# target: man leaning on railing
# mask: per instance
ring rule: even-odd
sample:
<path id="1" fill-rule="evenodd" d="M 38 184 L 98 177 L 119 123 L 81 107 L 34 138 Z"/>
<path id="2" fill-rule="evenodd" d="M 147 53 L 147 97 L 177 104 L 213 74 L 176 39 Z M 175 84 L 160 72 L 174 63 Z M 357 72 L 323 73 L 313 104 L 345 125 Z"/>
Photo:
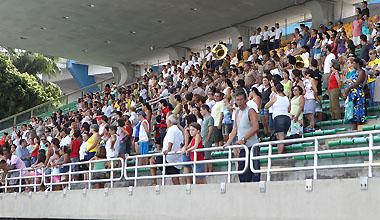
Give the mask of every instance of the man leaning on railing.
<path id="1" fill-rule="evenodd" d="M 224 146 L 229 146 L 232 142 L 237 135 L 237 140 L 236 144 L 241 145 L 246 145 L 250 149 L 255 144 L 259 142 L 257 134 L 259 130 L 258 117 L 256 111 L 247 105 L 247 95 L 244 89 L 238 89 L 235 94 L 236 98 L 235 102 L 239 109 L 236 112 L 234 124 L 233 129 L 230 134 L 228 140 Z M 240 182 L 256 182 L 260 181 L 260 174 L 255 174 L 248 168 L 245 172 L 239 175 Z M 239 161 L 238 166 L 239 170 L 244 169 L 245 163 L 244 161 Z M 254 146 L 253 152 L 255 157 L 259 155 L 259 148 Z M 255 169 L 260 169 L 259 161 L 253 161 Z M 238 157 L 245 157 L 245 150 L 241 150 Z M 248 160 L 249 164 L 252 161 Z"/>
<path id="2" fill-rule="evenodd" d="M 27 171 L 22 170 L 26 168 L 25 163 L 19 158 L 14 154 L 11 154 L 10 150 L 6 150 L 3 152 L 4 156 L 5 157 L 0 160 L 0 168 L 3 172 L 2 177 L 1 179 L 7 181 L 6 177 L 9 171 L 14 170 L 20 170 L 19 172 L 11 172 L 10 176 L 8 176 L 12 178 L 20 176 L 20 171 L 22 171 L 21 176 L 25 176 L 27 175 Z M 17 182 L 22 180 L 21 179 L 17 180 L 13 179 L 8 182 L 9 185 L 15 185 L 19 183 Z"/>

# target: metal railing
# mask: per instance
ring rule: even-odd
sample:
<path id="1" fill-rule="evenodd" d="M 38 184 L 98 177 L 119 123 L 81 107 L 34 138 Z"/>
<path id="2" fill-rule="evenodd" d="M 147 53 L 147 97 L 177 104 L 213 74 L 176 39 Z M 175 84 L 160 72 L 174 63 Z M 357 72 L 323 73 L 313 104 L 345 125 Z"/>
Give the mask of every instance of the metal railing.
<path id="1" fill-rule="evenodd" d="M 259 143 L 254 146 L 257 147 L 268 147 L 268 154 L 260 156 L 253 156 L 253 147 L 252 147 L 250 155 L 250 160 L 267 160 L 267 166 L 257 170 L 253 167 L 253 163 L 250 163 L 250 168 L 253 173 L 266 173 L 266 181 L 270 181 L 272 173 L 286 172 L 293 171 L 291 172 L 304 171 L 313 171 L 313 179 L 318 179 L 318 170 L 352 168 L 368 168 L 368 177 L 372 177 L 372 168 L 376 166 L 380 166 L 380 163 L 374 163 L 373 159 L 374 155 L 374 151 L 380 151 L 380 146 L 374 146 L 374 135 L 380 134 L 380 131 L 367 131 L 365 132 L 357 132 L 341 134 L 320 136 L 305 138 L 277 141 Z M 362 152 L 368 152 L 368 162 L 325 165 L 319 165 L 319 159 L 323 159 L 323 155 L 339 153 Z M 364 147 L 354 147 L 338 149 L 321 149 L 320 141 L 331 139 L 347 138 L 354 137 L 363 137 L 363 136 L 367 138 L 365 139 L 368 143 L 363 142 L 359 143 L 368 145 Z M 284 158 L 295 157 L 298 156 L 308 156 L 313 160 L 313 164 L 309 166 L 287 167 L 273 168 L 272 166 L 273 160 Z M 301 152 L 278 154 L 273 154 L 273 149 L 274 145 L 282 144 L 287 145 L 287 144 L 302 143 L 304 142 L 313 142 L 314 144 L 312 151 L 306 152 Z"/>
<path id="2" fill-rule="evenodd" d="M 24 122 L 29 120 L 33 116 L 37 116 L 51 111 L 68 104 L 77 100 L 78 98 L 83 97 L 87 90 L 92 88 L 97 87 L 102 91 L 106 84 L 112 83 L 115 79 L 112 77 L 88 86 L 82 88 L 73 92 L 64 95 L 55 100 L 49 101 L 36 106 L 24 111 L 20 112 L 16 114 L 0 120 L 0 130 L 8 129 L 13 126 Z"/>
<path id="3" fill-rule="evenodd" d="M 45 186 L 45 191 L 52 191 L 54 186 L 65 186 L 69 191 L 74 184 L 86 184 L 85 188 L 90 189 L 92 188 L 92 184 L 97 183 L 110 183 L 109 188 L 113 188 L 115 182 L 122 180 L 124 173 L 124 160 L 120 158 L 111 159 L 97 160 L 64 164 L 53 168 L 29 168 L 12 170 L 8 171 L 7 176 L 3 181 L 4 182 L 0 188 L 3 192 L 8 192 L 12 189 L 18 189 L 18 193 L 23 190 L 36 192 L 39 191 L 41 186 Z M 98 163 L 103 163 L 107 166 L 103 169 L 95 169 L 94 165 Z M 66 167 L 67 171 L 63 172 L 60 171 Z M 58 169 L 58 173 L 55 173 L 54 169 Z M 79 169 L 79 167 L 85 167 L 85 169 Z M 101 174 L 102 175 L 94 176 L 97 174 Z M 79 176 L 83 176 L 80 180 Z"/>
<path id="4" fill-rule="evenodd" d="M 167 156 L 162 153 L 158 153 L 146 155 L 127 156 L 126 161 L 131 160 L 134 162 L 134 166 L 128 166 L 128 162 L 125 163 L 125 169 L 124 176 L 127 181 L 133 181 L 135 186 L 137 186 L 137 180 L 152 180 L 161 179 L 161 185 L 165 185 L 165 178 L 184 177 L 191 177 L 194 184 L 197 177 L 216 176 L 227 176 L 227 182 L 230 183 L 232 175 L 240 174 L 244 173 L 247 168 L 248 170 L 249 151 L 247 146 L 243 145 L 231 145 L 233 146 L 221 147 L 216 147 L 197 149 L 193 152 L 219 151 L 222 150 L 228 150 L 228 157 L 226 158 L 206 160 L 197 160 L 197 153 L 194 153 L 194 161 L 184 162 L 168 163 L 166 159 L 168 155 L 176 155 L 181 154 L 181 151 L 173 152 L 169 152 Z M 227 162 L 227 170 L 225 171 L 201 172 L 197 172 L 197 165 L 210 163 L 211 164 L 220 163 L 222 162 Z M 170 166 L 177 166 L 181 167 L 185 165 L 193 165 L 192 173 L 183 173 L 171 175 L 166 173 L 166 168 Z M 161 168 L 162 170 L 161 174 L 153 176 L 138 176 L 141 168 Z M 138 165 L 142 158 L 156 157 L 160 156 L 164 157 L 162 158 L 163 164 L 142 165 Z M 234 162 L 238 162 L 240 161 L 244 161 L 245 165 L 244 169 L 240 170 L 232 170 L 233 164 Z M 246 156 L 241 158 L 233 155 L 235 149 L 240 150 L 244 150 Z M 130 173 L 131 175 L 127 175 Z"/>

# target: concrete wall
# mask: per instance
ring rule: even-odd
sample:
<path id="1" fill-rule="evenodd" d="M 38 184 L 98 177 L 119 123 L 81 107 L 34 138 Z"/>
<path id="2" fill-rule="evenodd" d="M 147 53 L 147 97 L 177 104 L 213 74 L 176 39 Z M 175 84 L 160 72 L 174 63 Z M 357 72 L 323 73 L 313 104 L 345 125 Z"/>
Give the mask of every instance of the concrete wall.
<path id="1" fill-rule="evenodd" d="M 380 201 L 380 179 L 369 179 L 368 190 L 360 190 L 359 179 L 344 179 L 339 180 L 322 180 L 314 181 L 312 192 L 306 192 L 305 187 L 305 181 L 271 182 L 266 184 L 266 192 L 260 192 L 257 183 L 247 184 L 230 184 L 226 186 L 226 193 L 220 193 L 220 184 L 198 185 L 192 187 L 190 194 L 186 193 L 186 186 L 163 186 L 158 194 L 153 187 L 135 187 L 131 196 L 128 192 L 128 188 L 119 188 L 111 189 L 106 193 L 104 189 L 100 190 L 90 190 L 85 193 L 81 190 L 73 190 L 66 193 L 58 192 L 23 194 L 1 194 L 0 205 L 1 209 L 0 217 L 29 218 L 63 218 L 67 219 L 74 218 L 148 220 L 154 219 L 159 220 L 211 219 L 224 220 L 230 219 L 239 220 L 253 219 L 258 220 L 264 219 L 303 220 L 308 219 L 317 220 L 332 219 L 336 220 L 379 219 L 378 205 Z"/>

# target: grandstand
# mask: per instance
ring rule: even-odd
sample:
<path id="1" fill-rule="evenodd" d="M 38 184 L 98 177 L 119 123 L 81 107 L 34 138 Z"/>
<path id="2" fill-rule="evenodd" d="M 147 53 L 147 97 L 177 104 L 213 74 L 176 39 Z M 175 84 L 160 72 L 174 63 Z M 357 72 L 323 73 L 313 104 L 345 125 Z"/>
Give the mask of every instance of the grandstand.
<path id="1" fill-rule="evenodd" d="M 356 35 L 355 7 L 361 7 L 361 16 L 367 12 L 359 1 L 237 1 L 232 3 L 224 0 L 217 6 L 211 1 L 178 3 L 170 0 L 166 0 L 158 4 L 154 2 L 126 1 L 131 5 L 125 6 L 123 1 L 108 2 L 100 1 L 78 6 L 75 1 L 56 1 L 56 7 L 64 9 L 63 22 L 74 23 L 71 28 L 81 33 L 54 38 L 55 43 L 66 42 L 69 38 L 75 39 L 68 48 L 42 47 L 32 31 L 24 44 L 8 37 L 15 36 L 16 29 L 10 26 L 18 17 L 12 14 L 8 25 L 2 25 L 9 36 L 0 36 L 1 41 L 12 46 L 25 47 L 90 63 L 113 66 L 114 77 L 89 86 L 0 121 L 0 168 L 2 176 L 0 190 L 1 218 L 18 219 L 38 218 L 67 219 L 299 219 L 377 219 L 376 206 L 379 200 L 376 196 L 380 188 L 380 105 L 375 101 L 380 69 L 375 69 L 380 60 L 379 4 L 369 2 L 370 16 L 367 21 L 369 29 L 375 33 L 369 37 L 370 49 L 363 53 L 367 40 L 362 40 L 351 55 L 350 44 Z M 316 47 L 310 45 L 311 34 L 307 42 L 302 42 L 309 30 L 289 33 L 287 18 L 291 12 L 297 12 L 301 18 L 291 23 L 309 25 L 322 35 L 323 55 L 316 59 Z M 50 2 L 31 1 L 18 8 L 27 15 L 32 7 L 44 18 L 49 18 L 61 10 L 53 9 Z M 280 47 L 275 47 L 275 31 L 265 40 L 266 33 L 255 34 L 256 27 L 273 26 L 279 22 L 282 35 Z M 158 57 L 162 60 L 150 62 L 142 77 L 138 77 L 132 69 Z M 333 71 L 337 71 L 340 96 L 333 100 Z M 8 11 L 16 10 L 14 2 L 0 1 Z M 52 10 L 49 14 L 34 8 L 37 2 Z M 90 26 L 99 23 L 100 30 L 78 29 L 82 24 Z M 334 47 L 337 66 L 326 61 L 332 52 Z M 290 79 L 290 95 L 285 95 L 286 73 Z M 374 93 L 369 87 L 372 71 L 375 71 Z M 127 21 L 128 33 L 120 33 L 122 21 Z M 100 37 L 107 37 L 105 46 L 95 40 L 96 33 Z M 263 39 L 256 45 L 249 41 L 251 35 Z M 351 88 L 351 74 L 357 74 L 357 85 Z M 339 39 L 344 39 L 344 52 L 339 52 Z M 289 117 L 289 127 L 286 121 L 277 122 L 278 116 Z M 64 32 L 69 30 L 55 21 L 50 21 Z M 164 18 L 155 18 L 163 15 L 157 12 L 164 9 L 169 14 Z M 373 60 L 364 58 L 374 52 L 378 53 Z M 366 86 L 369 90 L 362 96 L 358 91 Z M 89 88 L 99 88 L 99 93 L 89 93 Z M 137 15 L 144 13 L 151 15 L 148 20 Z M 246 138 L 248 131 L 242 136 L 242 128 L 253 132 Z M 319 70 L 320 79 L 309 72 Z M 103 13 L 108 14 L 111 18 L 101 20 Z M 212 51 L 215 46 L 221 47 L 223 51 Z M 359 82 L 361 71 L 366 79 Z M 172 11 L 183 12 L 177 15 L 173 18 Z M 72 48 L 86 46 L 79 52 Z M 323 72 L 326 65 L 330 65 L 329 72 Z M 207 26 L 212 26 L 211 32 L 205 32 Z M 57 33 L 46 33 L 49 39 Z M 108 37 L 99 33 L 106 30 Z M 171 35 L 161 34 L 162 29 Z"/>

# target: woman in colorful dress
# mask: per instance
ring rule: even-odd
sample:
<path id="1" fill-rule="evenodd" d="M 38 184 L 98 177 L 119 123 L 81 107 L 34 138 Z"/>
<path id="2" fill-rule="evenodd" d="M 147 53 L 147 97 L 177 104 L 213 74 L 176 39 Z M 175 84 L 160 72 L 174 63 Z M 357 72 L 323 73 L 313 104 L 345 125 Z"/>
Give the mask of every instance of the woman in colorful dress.
<path id="1" fill-rule="evenodd" d="M 366 102 L 365 97 L 364 86 L 366 74 L 362 68 L 363 66 L 363 61 L 359 58 L 355 58 L 354 62 L 354 66 L 355 70 L 350 73 L 347 77 L 347 84 L 346 88 L 344 92 L 344 98 L 348 97 L 348 101 L 353 103 L 353 116 L 351 120 L 350 120 L 353 124 L 353 130 L 357 130 L 359 124 L 364 124 L 366 121 L 366 113 L 365 104 Z"/>

